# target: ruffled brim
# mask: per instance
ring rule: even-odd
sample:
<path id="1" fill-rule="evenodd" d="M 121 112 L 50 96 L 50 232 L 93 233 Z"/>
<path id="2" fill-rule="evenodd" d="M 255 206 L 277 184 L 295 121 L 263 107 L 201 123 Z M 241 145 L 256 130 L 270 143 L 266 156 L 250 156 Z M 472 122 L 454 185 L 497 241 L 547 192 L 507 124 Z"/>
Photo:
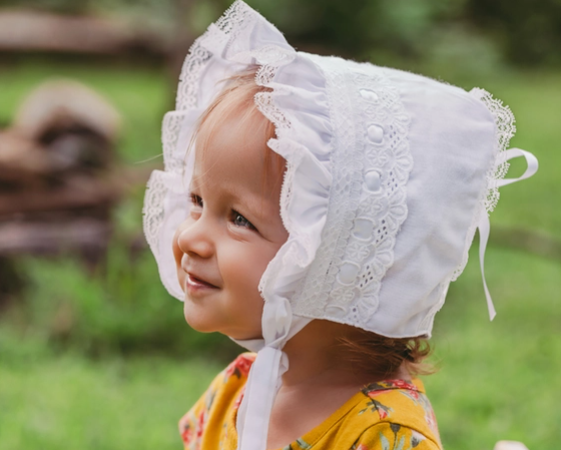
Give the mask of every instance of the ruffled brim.
<path id="1" fill-rule="evenodd" d="M 290 236 L 270 263 L 262 277 L 259 288 L 266 304 L 264 319 L 264 338 L 267 343 L 286 339 L 292 322 L 290 299 L 297 289 L 317 251 L 326 219 L 331 177 L 329 169 L 332 131 L 330 127 L 329 110 L 324 77 L 319 69 L 308 59 L 295 51 L 276 28 L 244 3 L 239 0 L 194 43 L 184 63 L 177 95 L 176 110 L 166 114 L 163 124 L 163 139 L 165 171 L 155 171 L 149 180 L 144 209 L 144 228 L 149 245 L 157 260 L 162 282 L 170 294 L 183 301 L 184 294 L 177 280 L 176 268 L 171 249 L 174 232 L 189 215 L 188 190 L 194 162 L 194 150 L 187 159 L 187 152 L 199 117 L 223 88 L 225 79 L 249 66 L 259 66 L 256 78 L 257 84 L 270 88 L 272 92 L 261 92 L 255 97 L 257 107 L 276 127 L 276 138 L 269 141 L 268 146 L 286 160 L 286 168 L 281 195 L 280 206 L 281 217 Z"/>

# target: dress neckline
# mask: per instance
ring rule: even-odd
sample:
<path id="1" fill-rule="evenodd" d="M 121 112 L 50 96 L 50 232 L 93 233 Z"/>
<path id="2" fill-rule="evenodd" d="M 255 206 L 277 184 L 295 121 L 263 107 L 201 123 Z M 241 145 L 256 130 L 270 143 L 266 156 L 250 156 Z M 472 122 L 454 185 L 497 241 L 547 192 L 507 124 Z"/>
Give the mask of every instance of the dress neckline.
<path id="1" fill-rule="evenodd" d="M 399 379 L 391 379 L 374 382 L 366 385 L 355 393 L 327 418 L 323 422 L 283 448 L 269 450 L 282 450 L 311 449 L 335 424 L 341 420 L 364 399 L 378 395 L 383 391 L 394 390 L 406 390 L 424 394 L 425 389 L 421 379 L 415 378 L 411 380 Z M 237 419 L 238 408 L 234 407 L 232 411 L 233 416 L 230 422 L 231 426 L 228 432 L 235 436 L 237 442 L 237 431 L 235 426 Z M 236 402 L 236 406 L 239 406 L 243 397 L 243 393 Z"/>

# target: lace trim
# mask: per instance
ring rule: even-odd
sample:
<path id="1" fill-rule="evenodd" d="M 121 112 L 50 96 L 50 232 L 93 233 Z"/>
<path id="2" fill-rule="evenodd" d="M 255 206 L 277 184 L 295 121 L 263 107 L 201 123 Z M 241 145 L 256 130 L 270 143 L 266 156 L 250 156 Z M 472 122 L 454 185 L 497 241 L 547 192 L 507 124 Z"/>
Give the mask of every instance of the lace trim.
<path id="1" fill-rule="evenodd" d="M 293 249 L 291 253 L 292 262 L 301 267 L 305 266 L 311 252 L 311 244 L 307 236 L 300 233 L 289 216 L 288 211 L 292 200 L 295 174 L 300 162 L 300 145 L 290 140 L 271 139 L 268 143 L 270 148 L 279 154 L 290 155 L 286 160 L 286 168 L 281 189 L 280 204 L 281 219 L 285 228 L 289 232 L 292 237 L 300 243 L 303 252 L 297 254 Z M 260 285 L 260 288 L 266 284 L 271 274 L 267 270 L 263 275 Z M 281 121 L 281 126 L 285 124 Z"/>
<path id="2" fill-rule="evenodd" d="M 216 27 L 224 33 L 232 36 L 233 41 L 237 35 L 237 34 L 241 32 L 243 25 L 247 23 L 248 16 L 253 11 L 244 3 L 236 0 L 215 23 Z"/>
<path id="3" fill-rule="evenodd" d="M 333 154 L 334 183 L 331 188 L 329 210 L 321 244 L 300 298 L 295 303 L 295 313 L 308 317 L 323 318 L 368 329 L 371 318 L 378 308 L 381 282 L 386 272 L 393 262 L 393 251 L 398 230 L 407 216 L 405 187 L 413 165 L 408 142 L 409 119 L 397 90 L 384 75 L 383 69 L 356 64 L 354 72 L 349 72 L 348 67 L 340 68 L 339 58 L 330 58 L 328 83 L 333 103 L 330 107 L 337 139 L 333 144 L 338 150 Z M 317 64 L 326 65 L 324 59 Z"/>
<path id="4" fill-rule="evenodd" d="M 199 107 L 199 87 L 201 74 L 214 54 L 206 47 L 213 48 L 218 46 L 225 36 L 233 35 L 234 37 L 255 21 L 248 18 L 252 10 L 242 2 L 237 1 L 227 10 L 221 18 L 193 43 L 186 57 L 181 71 L 176 100 L 176 111 L 169 112 L 165 115 L 162 126 L 162 140 L 165 172 L 155 171 L 149 180 L 145 197 L 143 211 L 143 221 L 146 238 L 155 256 L 159 259 L 160 234 L 165 218 L 164 202 L 171 191 L 166 182 L 167 174 L 183 175 L 185 168 L 185 158 L 187 149 L 184 142 L 180 142 L 182 129 L 186 111 Z M 170 262 L 158 261 L 159 264 L 170 264 Z"/>
<path id="5" fill-rule="evenodd" d="M 214 25 L 210 27 L 205 33 L 196 40 L 190 49 L 182 68 L 178 88 L 176 103 L 176 110 L 186 110 L 198 107 L 198 90 L 199 82 L 202 71 L 212 56 L 212 52 L 205 47 L 213 48 L 221 41 L 224 35 L 228 37 L 227 50 L 231 42 L 235 41 L 236 36 L 246 29 L 252 21 L 250 15 L 252 11 L 247 5 L 240 1 L 236 1 L 231 6 Z"/>
<path id="6" fill-rule="evenodd" d="M 304 252 L 298 253 L 295 247 L 291 247 L 284 259 L 290 259 L 292 263 L 303 267 L 311 251 L 309 242 L 298 230 L 294 225 L 288 213 L 289 207 L 292 200 L 294 180 L 299 161 L 298 144 L 287 138 L 292 128 L 290 121 L 275 104 L 274 96 L 279 93 L 278 89 L 270 91 L 257 93 L 254 98 L 256 106 L 263 115 L 274 124 L 277 138 L 269 140 L 268 144 L 271 149 L 285 158 L 286 166 L 280 196 L 280 212 L 284 227 L 289 233 L 291 237 L 299 242 Z M 260 66 L 256 74 L 255 80 L 258 85 L 270 88 L 279 69 L 294 60 L 294 54 L 271 44 L 251 53 Z M 271 278 L 278 275 L 267 269 L 259 282 L 259 289 L 261 294 Z"/>
<path id="7" fill-rule="evenodd" d="M 514 135 L 516 131 L 514 115 L 508 106 L 504 105 L 502 101 L 494 98 L 489 92 L 479 88 L 476 88 L 471 91 L 479 97 L 481 101 L 485 104 L 494 117 L 497 130 L 495 144 L 497 155 L 496 164 L 488 171 L 488 191 L 484 203 L 486 211 L 490 214 L 497 205 L 500 195 L 496 181 L 503 179 L 508 171 L 509 164 L 504 157 L 504 153 L 508 148 L 510 140 Z"/>
<path id="8" fill-rule="evenodd" d="M 282 112 L 276 106 L 273 99 L 274 94 L 271 92 L 260 92 L 255 95 L 255 104 L 265 117 L 271 121 L 275 126 L 276 134 L 279 138 L 286 135 L 287 131 L 291 129 L 291 125 L 289 121 Z M 266 84 L 262 84 L 263 86 L 267 86 Z"/>
<path id="9" fill-rule="evenodd" d="M 212 53 L 203 47 L 201 43 L 209 33 L 209 30 L 195 41 L 190 50 L 182 66 L 176 99 L 176 109 L 177 111 L 194 109 L 198 106 L 198 85 L 202 71 L 212 56 Z"/>
<path id="10" fill-rule="evenodd" d="M 250 53 L 261 66 L 258 70 L 255 79 L 257 85 L 272 88 L 271 85 L 279 68 L 289 63 L 294 60 L 294 53 L 282 49 L 276 46 L 270 45 Z M 277 137 L 285 136 L 291 128 L 290 122 L 276 105 L 273 97 L 279 93 L 278 88 L 269 92 L 261 92 L 255 95 L 255 101 L 256 105 L 263 115 L 273 123 L 275 127 Z"/>
<path id="11" fill-rule="evenodd" d="M 469 257 L 469 249 L 473 240 L 480 218 L 482 214 L 490 214 L 496 206 L 500 197 L 500 193 L 497 184 L 498 181 L 504 178 L 509 168 L 509 164 L 504 155 L 509 145 L 510 140 L 514 135 L 516 131 L 515 122 L 515 118 L 509 107 L 500 100 L 495 98 L 486 90 L 479 88 L 475 88 L 470 91 L 470 95 L 474 96 L 486 106 L 494 118 L 496 128 L 495 143 L 495 152 L 496 158 L 487 173 L 487 184 L 480 197 L 477 210 L 471 225 L 467 233 L 464 254 L 462 261 L 454 271 L 452 276 L 451 281 L 455 281 L 461 274 L 467 264 Z"/>
<path id="12" fill-rule="evenodd" d="M 164 165 L 166 171 L 181 172 L 184 166 L 184 158 L 178 155 L 177 149 L 182 123 L 182 117 L 174 112 L 169 112 L 164 117 L 162 128 L 162 141 Z"/>
<path id="13" fill-rule="evenodd" d="M 164 174 L 160 171 L 154 171 L 150 177 L 145 195 L 143 210 L 143 227 L 146 239 L 152 251 L 155 255 L 159 254 L 158 246 L 159 238 L 159 231 L 164 219 L 164 201 L 168 191 L 162 179 Z"/>

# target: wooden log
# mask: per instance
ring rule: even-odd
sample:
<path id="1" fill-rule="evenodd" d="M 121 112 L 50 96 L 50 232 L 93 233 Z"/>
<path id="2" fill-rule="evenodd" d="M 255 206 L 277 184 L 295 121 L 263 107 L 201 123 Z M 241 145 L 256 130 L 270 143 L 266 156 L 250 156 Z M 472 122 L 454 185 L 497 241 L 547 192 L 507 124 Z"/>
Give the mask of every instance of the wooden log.
<path id="1" fill-rule="evenodd" d="M 77 218 L 73 220 L 53 222 L 12 222 L 0 224 L 0 257 L 4 257 L 23 254 L 57 254 L 75 250 L 92 253 L 105 251 L 110 238 L 112 229 L 111 224 L 106 221 L 89 218 Z"/>
<path id="2" fill-rule="evenodd" d="M 20 52 L 24 51 L 99 54 L 117 54 L 141 48 L 148 52 L 158 55 L 166 53 L 168 42 L 166 36 L 144 29 L 136 29 L 122 22 L 95 17 L 81 16 L 68 16 L 36 11 L 22 10 L 13 10 L 0 12 L 0 51 Z"/>
<path id="3" fill-rule="evenodd" d="M 52 172 L 53 168 L 49 158 L 42 147 L 36 142 L 20 135 L 12 131 L 4 131 L 0 133 L 0 181 L 4 181 L 21 185 L 25 185 L 34 184 L 36 179 Z"/>
<path id="4" fill-rule="evenodd" d="M 23 190 L 14 192 L 0 193 L 0 220 L 8 220 L 16 214 L 25 214 L 48 211 L 62 211 L 82 209 L 104 205 L 108 209 L 114 205 L 121 198 L 121 188 L 110 181 L 83 176 L 67 177 L 60 186 L 42 190 Z"/>
<path id="5" fill-rule="evenodd" d="M 52 186 L 47 189 L 20 189 L 16 191 L 0 190 L 0 221 L 10 220 L 14 217 L 24 215 L 50 212 L 58 214 L 91 208 L 105 208 L 109 209 L 128 193 L 133 191 L 139 186 L 144 186 L 153 170 L 161 168 L 161 165 L 147 165 L 139 167 L 116 167 L 109 173 L 97 178 L 83 175 L 76 175 L 66 178 L 57 186 Z"/>

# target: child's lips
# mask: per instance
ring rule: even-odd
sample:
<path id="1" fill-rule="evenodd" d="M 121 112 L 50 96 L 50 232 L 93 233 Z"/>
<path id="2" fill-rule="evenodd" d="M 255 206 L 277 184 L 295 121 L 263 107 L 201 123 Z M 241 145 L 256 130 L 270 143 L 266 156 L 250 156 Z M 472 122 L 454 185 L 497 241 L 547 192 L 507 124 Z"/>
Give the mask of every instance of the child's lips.
<path id="1" fill-rule="evenodd" d="M 189 291 L 197 291 L 205 289 L 218 289 L 218 287 L 208 282 L 203 279 L 198 277 L 191 273 L 187 273 L 186 282 L 186 286 Z"/>

